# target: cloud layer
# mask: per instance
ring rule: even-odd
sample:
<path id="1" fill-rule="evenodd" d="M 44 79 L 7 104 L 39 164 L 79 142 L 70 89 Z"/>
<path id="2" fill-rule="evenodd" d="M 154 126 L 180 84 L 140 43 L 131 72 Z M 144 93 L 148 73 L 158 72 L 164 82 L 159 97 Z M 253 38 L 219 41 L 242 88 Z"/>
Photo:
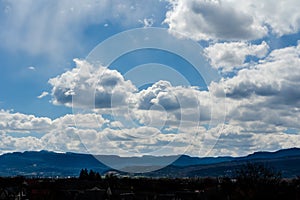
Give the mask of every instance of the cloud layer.
<path id="1" fill-rule="evenodd" d="M 261 150 L 273 150 L 295 146 L 299 140 L 300 102 L 299 83 L 300 45 L 274 50 L 265 56 L 266 44 L 254 45 L 235 43 L 225 45 L 241 46 L 249 54 L 264 57 L 257 62 L 248 63 L 247 67 L 238 70 L 234 76 L 224 78 L 218 82 L 212 82 L 208 87 L 209 91 L 202 91 L 194 87 L 172 86 L 168 81 L 158 81 L 148 88 L 138 91 L 130 81 L 125 79 L 118 71 L 98 66 L 93 66 L 85 61 L 75 59 L 76 67 L 50 80 L 52 87 L 53 104 L 72 105 L 72 98 L 82 92 L 92 93 L 96 107 L 91 107 L 91 101 L 83 98 L 77 98 L 77 104 L 73 105 L 88 110 L 92 113 L 66 115 L 53 120 L 46 118 L 5 111 L 1 111 L 1 118 L 0 131 L 2 135 L 3 152 L 13 149 L 45 149 L 59 151 L 74 151 L 79 152 L 88 150 L 93 153 L 104 154 L 138 155 L 158 152 L 168 154 L 186 153 L 199 156 L 210 155 L 244 155 L 251 152 Z M 226 111 L 220 102 L 224 100 L 220 96 L 220 92 L 226 92 Z M 118 104 L 109 103 L 116 94 Z M 212 120 L 219 122 L 208 127 Z M 112 111 L 107 118 L 108 110 Z M 226 113 L 226 120 L 222 120 Z"/>
<path id="2" fill-rule="evenodd" d="M 300 2 L 296 0 L 288 0 L 275 3 L 269 0 L 251 0 L 247 1 L 227 0 L 169 0 L 170 7 L 165 8 L 166 1 L 118 1 L 99 1 L 93 0 L 72 2 L 65 0 L 44 2 L 28 1 L 1 1 L 0 24 L 2 28 L 0 32 L 1 48 L 11 51 L 20 51 L 32 56 L 45 55 L 54 58 L 74 53 L 74 49 L 80 51 L 81 47 L 77 41 L 82 39 L 86 30 L 91 27 L 106 29 L 113 25 L 125 30 L 129 28 L 156 25 L 160 26 L 163 20 L 170 31 L 177 31 L 196 41 L 205 40 L 204 53 L 213 68 L 219 70 L 222 80 L 209 83 L 207 91 L 194 86 L 173 86 L 170 82 L 163 80 L 158 81 L 140 91 L 130 80 L 126 80 L 121 73 L 103 66 L 94 66 L 82 59 L 74 59 L 75 67 L 48 80 L 52 91 L 35 94 L 34 98 L 41 99 L 47 95 L 52 97 L 51 104 L 72 107 L 74 112 L 54 119 L 5 110 L 0 110 L 0 153 L 17 151 L 45 149 L 55 151 L 89 152 L 99 154 L 137 155 L 146 154 L 177 154 L 184 153 L 198 156 L 215 155 L 242 155 L 261 150 L 273 150 L 299 146 L 300 136 L 300 43 L 276 49 L 270 40 L 300 32 Z M 29 67 L 30 71 L 36 68 Z"/>

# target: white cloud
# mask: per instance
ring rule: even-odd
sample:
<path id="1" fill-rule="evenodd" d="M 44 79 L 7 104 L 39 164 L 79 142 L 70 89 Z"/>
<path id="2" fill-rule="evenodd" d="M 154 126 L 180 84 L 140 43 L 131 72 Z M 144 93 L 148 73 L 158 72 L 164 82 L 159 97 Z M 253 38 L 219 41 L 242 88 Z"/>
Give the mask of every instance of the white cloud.
<path id="1" fill-rule="evenodd" d="M 36 117 L 33 115 L 28 115 L 20 113 L 12 113 L 8 111 L 0 110 L 0 130 L 4 130 L 8 132 L 23 132 L 25 133 L 31 131 L 36 131 L 38 132 L 49 129 L 51 127 L 51 123 L 52 123 L 51 119 L 46 117 Z"/>
<path id="2" fill-rule="evenodd" d="M 239 39 L 246 40 L 260 38 L 267 34 L 267 28 L 258 23 L 258 21 L 250 15 L 224 1 L 186 0 L 188 1 L 171 1 L 173 5 L 173 9 L 167 12 L 165 22 L 168 24 L 171 31 L 176 31 L 182 33 L 187 36 L 197 40 L 220 39 L 236 40 Z"/>
<path id="3" fill-rule="evenodd" d="M 204 0 L 188 0 L 184 1 L 174 0 L 170 0 L 173 6 L 171 10 L 167 12 L 165 22 L 168 24 L 171 31 L 177 31 L 182 33 L 189 37 L 198 40 L 218 39 L 233 40 L 251 40 L 261 38 L 267 35 L 269 31 L 279 36 L 298 32 L 300 28 L 300 15 L 298 11 L 300 7 L 299 1 L 295 0 L 282 1 L 274 3 L 273 1 L 267 0 L 250 0 L 246 2 L 235 0 L 212 0 L 208 1 Z"/>
<path id="4" fill-rule="evenodd" d="M 77 67 L 60 75 L 48 81 L 53 87 L 52 91 L 53 101 L 56 104 L 62 104 L 67 106 L 71 106 L 72 100 L 71 96 L 77 100 L 73 108 L 77 106 L 91 109 L 88 111 L 98 113 L 98 115 L 105 114 L 111 114 L 111 120 L 103 120 L 107 128 L 99 126 L 95 123 L 96 127 L 89 125 L 84 128 L 89 129 L 105 128 L 104 130 L 91 134 L 87 135 L 83 132 L 81 137 L 85 145 L 91 145 L 87 148 L 95 152 L 99 151 L 118 152 L 118 148 L 113 150 L 104 144 L 105 149 L 99 149 L 95 142 L 98 138 L 103 143 L 108 137 L 110 142 L 123 150 L 125 154 L 128 149 L 133 149 L 137 152 L 144 153 L 159 149 L 170 143 L 167 139 L 178 137 L 192 139 L 186 135 L 195 135 L 201 129 L 199 120 L 206 125 L 212 120 L 222 121 L 224 114 L 222 99 L 218 102 L 220 110 L 214 109 L 209 92 L 205 91 L 201 91 L 197 88 L 184 86 L 172 86 L 168 81 L 158 81 L 146 89 L 139 91 L 134 87 L 130 81 L 126 81 L 119 72 L 100 66 L 93 66 L 85 61 L 75 60 Z M 128 98 L 120 104 L 108 104 L 104 107 L 98 106 L 96 110 L 92 110 L 91 102 L 86 99 L 89 97 L 96 98 L 97 103 L 98 92 L 107 93 L 108 91 L 111 96 L 118 96 L 117 100 Z M 177 153 L 189 146 L 189 142 L 183 141 L 180 139 L 174 143 L 181 146 L 170 146 L 167 153 Z M 68 127 L 73 123 L 68 121 L 68 116 L 57 120 Z M 115 91 L 122 91 L 121 95 L 114 95 L 115 88 L 122 88 Z M 111 102 L 113 98 L 109 97 L 107 101 Z M 77 128 L 82 128 L 77 123 Z M 87 93 L 95 93 L 95 95 L 91 95 Z M 91 137 L 95 138 L 90 142 Z M 81 98 L 80 93 L 84 93 Z M 63 94 L 63 99 L 59 94 Z M 118 105 L 116 108 L 112 105 Z"/>
<path id="5" fill-rule="evenodd" d="M 251 126 L 253 131 L 259 126 L 259 132 L 267 132 L 273 125 L 281 129 L 294 128 L 299 129 L 300 127 L 298 122 L 300 119 L 300 94 L 298 88 L 300 87 L 299 83 L 300 77 L 300 61 L 299 57 L 300 53 L 300 46 L 298 43 L 298 46 L 285 48 L 272 51 L 265 59 L 254 65 L 249 68 L 240 70 L 235 77 L 225 79 L 219 83 L 225 90 L 227 98 L 227 105 L 229 112 L 227 118 L 231 124 L 237 124 L 251 131 Z M 217 96 L 218 84 L 213 84 L 211 88 Z M 258 126 L 258 122 L 264 122 Z M 250 124 L 246 124 L 243 122 L 250 122 Z"/>
<path id="6" fill-rule="evenodd" d="M 262 132 L 258 133 L 254 131 L 244 128 L 242 124 L 233 124 L 232 123 L 228 124 L 220 125 L 216 127 L 204 132 L 207 138 L 205 142 L 199 144 L 199 142 L 194 142 L 192 145 L 195 147 L 190 149 L 189 154 L 199 156 L 199 155 L 206 156 L 213 156 L 217 155 L 222 156 L 244 156 L 254 152 L 263 151 L 274 151 L 285 148 L 298 147 L 300 146 L 297 142 L 300 138 L 300 134 L 287 134 L 278 129 L 271 132 Z M 214 141 L 217 136 L 217 143 L 213 144 L 213 148 L 209 149 L 210 145 L 210 140 Z M 213 134 L 219 130 L 223 131 L 221 136 Z"/>
<path id="7" fill-rule="evenodd" d="M 49 132 L 43 136 L 40 140 L 43 144 L 43 148 L 47 150 L 61 152 L 71 152 L 69 151 L 76 152 L 86 152 L 85 148 L 84 148 L 78 135 L 78 132 L 82 131 L 88 134 L 90 131 L 95 132 L 95 130 L 87 129 L 81 130 L 83 129 L 78 129 L 73 127 L 69 127 L 65 128 L 66 127 L 59 129 L 55 129 Z"/>
<path id="8" fill-rule="evenodd" d="M 138 127 L 134 128 L 130 128 L 114 129 L 107 128 L 100 132 L 89 133 L 81 132 L 79 134 L 83 142 L 88 150 L 96 154 L 115 154 L 125 156 L 139 156 L 143 154 L 161 155 L 160 151 L 164 150 L 165 155 L 176 155 L 184 152 L 186 148 L 190 145 L 192 137 L 188 134 L 162 134 L 159 129 L 151 127 Z M 177 145 L 175 148 L 172 142 L 176 143 Z"/>
<path id="9" fill-rule="evenodd" d="M 206 91 L 200 91 L 197 87 L 177 86 L 172 86 L 168 81 L 158 81 L 146 89 L 139 91 L 128 81 L 125 80 L 119 72 L 105 68 L 101 66 L 93 66 L 85 61 L 75 60 L 77 67 L 49 81 L 53 87 L 52 92 L 54 103 L 59 103 L 67 106 L 71 106 L 71 99 L 67 98 L 69 101 L 63 101 L 68 95 L 74 97 L 84 91 L 95 92 L 95 95 L 83 95 L 83 100 L 78 103 L 73 105 L 86 108 L 91 108 L 90 104 L 85 104 L 90 102 L 86 100 L 89 97 L 98 98 L 97 92 L 113 92 L 117 87 L 126 88 L 126 92 L 121 94 L 128 99 L 116 108 L 110 105 L 94 110 L 90 109 L 89 111 L 98 113 L 99 115 L 109 113 L 111 120 L 103 120 L 106 126 L 99 127 L 103 130 L 89 134 L 82 133 L 81 138 L 91 151 L 101 153 L 114 152 L 127 154 L 130 149 L 136 153 L 147 153 L 163 147 L 171 142 L 169 139 L 177 138 L 173 146 L 168 146 L 167 154 L 183 152 L 187 146 L 189 146 L 191 137 L 205 128 L 200 126 L 200 121 L 203 125 L 207 125 L 212 120 L 222 121 L 225 113 L 221 97 L 214 100 L 218 103 L 220 110 L 214 109 L 210 94 Z M 57 120 L 69 128 L 72 123 L 61 119 L 68 117 Z M 100 146 L 106 146 L 100 149 L 96 145 L 97 141 L 102 142 Z M 86 125 L 86 128 L 98 129 L 95 122 L 96 127 Z M 113 148 L 104 143 L 109 139 L 108 143 L 112 143 Z M 63 93 L 58 91 L 63 91 L 64 98 L 60 98 L 59 94 Z M 215 142 L 211 141 L 209 146 L 212 147 Z M 112 98 L 108 98 L 110 103 Z"/>
<path id="10" fill-rule="evenodd" d="M 150 109 L 151 106 L 157 105 L 161 105 L 166 110 L 170 110 L 177 109 L 189 106 L 192 107 L 197 107 L 199 103 L 195 93 L 198 91 L 192 88 L 182 87 L 181 86 L 173 87 L 169 82 L 165 81 L 159 81 L 154 84 L 150 87 L 145 90 L 142 90 L 138 95 L 138 107 L 141 109 Z"/>
<path id="11" fill-rule="evenodd" d="M 112 121 L 109 125 L 109 127 L 113 129 L 120 128 L 124 128 L 124 124 L 123 126 L 122 122 L 118 121 Z"/>
<path id="12" fill-rule="evenodd" d="M 265 135 L 259 134 L 254 134 L 253 137 L 254 142 L 253 147 L 254 145 L 254 151 L 261 150 L 268 151 L 272 151 L 280 149 L 290 148 L 293 147 L 297 147 L 299 146 L 298 141 L 300 141 L 300 135 L 298 134 L 292 135 L 288 135 L 284 133 L 270 133 L 268 134 L 263 134 Z"/>
<path id="13" fill-rule="evenodd" d="M 63 129 L 65 127 L 74 127 L 82 129 L 98 129 L 102 127 L 103 125 L 104 124 L 108 122 L 108 120 L 105 120 L 101 115 L 94 113 L 89 113 L 85 114 L 68 114 L 54 120 L 53 121 L 53 128 Z"/>
<path id="14" fill-rule="evenodd" d="M 196 130 L 192 127 L 197 127 L 199 123 L 208 123 L 216 113 L 216 110 L 212 108 L 211 102 L 213 97 L 206 91 L 201 91 L 197 88 L 193 87 L 173 86 L 168 81 L 159 81 L 146 89 L 141 91 L 135 95 L 137 108 L 132 115 L 134 119 L 139 120 L 143 124 L 161 126 L 167 126 L 179 129 L 179 132 L 187 126 L 194 130 Z M 222 114 L 217 117 L 221 119 L 223 115 Z M 219 103 L 221 109 L 222 107 L 223 103 Z"/>
<path id="15" fill-rule="evenodd" d="M 93 66 L 86 62 L 86 61 L 75 59 L 76 68 L 75 68 L 49 80 L 49 82 L 53 87 L 52 91 L 53 101 L 54 104 L 62 104 L 68 106 L 82 107 L 93 108 L 106 108 L 117 107 L 128 104 L 131 95 L 136 89 L 130 81 L 126 81 L 120 73 L 115 70 L 110 70 L 105 67 L 101 66 Z"/>
<path id="16" fill-rule="evenodd" d="M 129 80 L 124 80 L 123 76 L 118 72 L 101 66 L 93 66 L 85 61 L 75 60 L 77 67 L 49 80 L 49 83 L 53 86 L 52 91 L 53 103 L 71 106 L 91 109 L 96 108 L 99 114 L 110 113 L 113 111 L 113 116 L 119 118 L 118 121 L 124 120 L 128 122 L 122 125 L 128 124 L 133 125 L 137 121 L 142 124 L 146 124 L 149 126 L 159 127 L 170 124 L 177 125 L 181 122 L 185 121 L 198 123 L 198 119 L 209 121 L 212 114 L 210 101 L 210 97 L 206 92 L 202 92 L 194 87 L 172 86 L 168 81 L 159 81 L 155 83 L 150 87 L 139 92 Z"/>
<path id="17" fill-rule="evenodd" d="M 0 140 L 0 147 L 1 145 L 0 152 L 1 154 L 6 153 L 20 151 L 34 151 L 43 150 L 43 146 L 40 140 L 40 139 L 31 136 L 21 137 L 15 138 L 17 137 L 13 137 L 7 134 L 0 134 L 1 135 Z"/>
<path id="18" fill-rule="evenodd" d="M 296 0 L 290 0 L 282 1 L 274 3 L 273 1 L 269 0 L 251 0 L 246 2 L 242 2 L 237 0 L 231 2 L 233 6 L 237 6 L 237 8 L 242 10 L 243 12 L 247 13 L 257 20 L 258 20 L 261 25 L 266 24 L 270 27 L 270 31 L 279 36 L 298 32 L 300 29 L 300 14 L 298 11 L 300 7 L 300 2 Z"/>
<path id="19" fill-rule="evenodd" d="M 264 57 L 256 63 L 251 63 L 245 68 L 240 70 L 232 77 L 223 78 L 220 82 L 212 82 L 208 87 L 209 91 L 201 91 L 196 88 L 177 86 L 172 86 L 168 81 L 160 81 L 141 91 L 137 91 L 131 82 L 125 80 L 119 72 L 100 67 L 96 69 L 85 61 L 75 60 L 77 67 L 49 81 L 53 87 L 52 93 L 54 102 L 69 106 L 72 102 L 68 97 L 84 90 L 90 93 L 115 91 L 111 88 L 117 88 L 118 93 L 127 100 L 122 102 L 125 108 L 112 110 L 111 117 L 104 118 L 103 113 L 108 114 L 104 109 L 112 107 L 100 107 L 93 113 L 81 113 L 63 116 L 53 120 L 46 118 L 5 111 L 0 111 L 1 152 L 13 151 L 26 149 L 37 150 L 43 149 L 61 151 L 86 152 L 84 144 L 91 153 L 104 154 L 136 155 L 152 153 L 176 154 L 185 152 L 187 146 L 191 145 L 186 153 L 199 156 L 212 155 L 243 155 L 262 150 L 274 150 L 298 146 L 300 131 L 300 95 L 299 91 L 300 69 L 300 45 L 274 50 L 264 58 L 265 44 L 252 46 L 245 42 L 241 49 L 249 54 Z M 222 90 L 227 95 L 225 108 L 221 105 L 225 98 L 221 98 Z M 87 100 L 79 98 L 79 106 L 84 106 Z M 29 134 L 19 137 L 13 135 L 20 132 Z M 59 98 L 57 91 L 62 91 L 63 98 Z M 217 122 L 207 128 L 212 119 Z M 227 111 L 226 124 L 222 120 Z M 233 49 L 241 43 L 233 43 Z M 288 133 L 288 129 L 293 129 L 295 133 Z M 199 104 L 199 114 L 195 109 Z M 42 137 L 32 137 L 38 133 Z M 131 120 L 132 124 L 126 123 Z M 163 151 L 156 151 L 165 148 Z M 246 53 L 242 53 L 242 58 Z"/>
<path id="20" fill-rule="evenodd" d="M 29 66 L 28 69 L 34 71 L 37 69 L 33 66 Z"/>
<path id="21" fill-rule="evenodd" d="M 42 98 L 48 95 L 49 95 L 49 93 L 45 91 L 44 91 L 38 96 L 36 97 L 40 99 Z"/>
<path id="22" fill-rule="evenodd" d="M 0 115 L 0 153 L 30 150 L 48 150 L 62 152 L 69 151 L 80 152 L 84 152 L 86 151 L 78 135 L 78 131 L 87 134 L 90 132 L 98 132 L 94 129 L 100 129 L 107 122 L 101 115 L 95 114 L 69 114 L 52 120 L 45 117 L 37 117 L 33 115 L 28 115 L 20 113 L 13 113 L 9 111 L 0 110 Z"/>
<path id="23" fill-rule="evenodd" d="M 258 45 L 254 45 L 244 42 L 234 42 L 228 43 L 224 42 L 226 43 L 218 43 L 211 45 L 208 47 L 204 49 L 204 53 L 210 60 L 212 67 L 218 69 L 222 69 L 222 71 L 227 72 L 234 70 L 236 68 L 241 68 L 246 65 L 245 60 L 246 60 L 246 56 L 254 56 L 258 58 L 263 58 L 268 53 L 269 47 L 267 43 L 266 42 L 262 42 L 262 43 Z"/>
<path id="24" fill-rule="evenodd" d="M 145 27 L 149 27 L 153 26 L 154 22 L 155 21 L 151 18 L 147 18 L 149 19 L 146 18 L 142 20 L 140 20 L 140 24 L 141 22 L 144 26 Z"/>
<path id="25" fill-rule="evenodd" d="M 299 66 L 300 61 L 299 57 L 300 53 L 300 43 L 297 47 L 289 47 L 272 51 L 268 57 L 264 60 L 262 60 L 252 68 L 240 70 L 236 76 L 230 79 L 226 80 L 226 92 L 227 96 L 234 98 L 234 97 L 239 98 L 248 97 L 254 94 L 261 96 L 274 96 L 284 98 L 285 100 L 296 101 L 298 100 L 298 93 L 296 89 L 299 84 L 300 73 Z"/>
<path id="26" fill-rule="evenodd" d="M 252 63 L 246 68 L 239 71 L 235 76 L 226 78 L 217 83 L 213 83 L 208 87 L 214 97 L 215 98 L 211 98 L 213 107 L 220 111 L 218 100 L 218 92 L 224 88 L 227 96 L 226 101 L 226 107 L 228 111 L 226 118 L 226 122 L 221 129 L 220 124 L 204 133 L 208 136 L 205 145 L 209 144 L 210 138 L 214 141 L 217 137 L 218 142 L 211 151 L 209 155 L 236 155 L 234 156 L 246 155 L 252 152 L 265 150 L 272 151 L 284 148 L 299 147 L 300 131 L 299 120 L 300 122 L 300 97 L 298 88 L 300 87 L 299 83 L 300 77 L 299 71 L 300 61 L 300 43 L 298 46 L 288 47 L 281 49 L 274 50 L 265 58 L 256 63 Z M 195 151 L 197 144 L 195 149 L 191 149 L 190 154 L 199 155 L 199 151 Z M 221 136 L 215 135 L 214 132 L 219 129 L 222 131 Z M 294 129 L 293 133 L 288 133 L 290 129 Z"/>
<path id="27" fill-rule="evenodd" d="M 175 155 L 183 153 L 199 156 L 232 155 L 236 156 L 241 155 L 245 155 L 252 152 L 262 150 L 274 150 L 296 146 L 299 139 L 299 134 L 286 134 L 282 132 L 285 129 L 274 126 L 269 129 L 270 132 L 266 132 L 268 124 L 258 123 L 252 127 L 253 123 L 240 123 L 237 121 L 225 125 L 221 124 L 208 130 L 203 127 L 198 128 L 198 134 L 195 134 L 193 127 L 187 127 L 179 133 L 162 133 L 160 129 L 147 126 L 116 129 L 114 127 L 97 130 L 107 121 L 95 114 L 80 114 L 76 115 L 67 115 L 53 120 L 51 128 L 46 127 L 38 131 L 46 133 L 41 137 L 25 136 L 19 137 L 13 137 L 7 129 L 0 129 L 0 147 L 1 145 L 0 153 L 29 150 L 40 150 L 44 149 L 52 151 L 63 152 L 69 151 L 76 152 L 87 152 L 97 154 L 116 154 L 125 156 L 129 156 L 145 154 L 163 155 Z M 100 122 L 95 121 L 95 117 L 100 118 Z M 32 127 L 31 131 L 36 132 L 36 128 Z M 219 137 L 218 131 L 222 131 L 221 137 Z M 25 119 L 26 115 L 21 114 Z M 257 132 L 254 131 L 260 129 L 262 130 Z M 74 119 L 78 123 L 75 125 Z"/>

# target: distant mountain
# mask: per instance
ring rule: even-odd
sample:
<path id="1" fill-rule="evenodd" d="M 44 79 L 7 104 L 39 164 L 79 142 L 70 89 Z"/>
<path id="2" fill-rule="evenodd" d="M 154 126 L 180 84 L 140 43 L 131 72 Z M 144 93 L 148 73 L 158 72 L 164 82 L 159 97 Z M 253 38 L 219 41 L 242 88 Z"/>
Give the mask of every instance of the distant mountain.
<path id="1" fill-rule="evenodd" d="M 174 161 L 172 165 L 177 166 L 181 166 L 181 167 L 193 165 L 199 165 L 214 164 L 224 162 L 231 161 L 235 159 L 234 157 L 206 157 L 202 158 L 196 157 L 192 157 L 185 155 L 181 155 L 175 162 Z"/>
<path id="2" fill-rule="evenodd" d="M 237 169 L 241 168 L 242 166 L 248 162 L 255 163 L 260 163 L 279 171 L 282 172 L 282 176 L 285 178 L 294 178 L 300 175 L 300 156 L 293 157 L 285 157 L 274 159 L 260 159 L 237 161 L 233 161 L 213 164 L 205 165 L 196 165 L 183 167 L 173 166 L 169 166 L 160 170 L 159 170 L 154 173 L 149 174 L 149 176 L 162 176 L 179 177 L 177 176 L 184 177 L 196 177 L 194 176 L 203 177 L 214 177 L 227 176 L 232 177 Z"/>
<path id="3" fill-rule="evenodd" d="M 102 163 L 107 163 L 114 168 L 135 172 L 159 169 L 153 172 L 142 174 L 148 176 L 173 176 L 171 177 L 217 176 L 232 175 L 236 169 L 248 162 L 252 162 L 263 163 L 282 172 L 284 177 L 294 177 L 300 174 L 300 149 L 298 148 L 280 150 L 275 152 L 257 152 L 244 157 L 209 157 L 201 158 L 184 155 L 180 156 L 161 156 L 121 157 L 113 155 L 102 155 L 94 156 L 86 154 L 70 153 L 57 153 L 46 151 L 33 152 L 33 151 L 11 153 L 5 154 L 0 156 L 0 176 L 13 176 L 18 175 L 29 176 L 52 177 L 59 176 L 57 177 L 78 176 L 81 169 L 85 168 L 100 172 L 102 174 L 113 169 Z M 165 164 L 170 164 L 166 167 L 162 168 Z"/>
<path id="4" fill-rule="evenodd" d="M 281 172 L 284 178 L 292 178 L 300 176 L 300 148 L 293 148 L 291 149 L 285 149 L 274 152 L 257 152 L 244 157 L 229 157 L 221 158 L 223 157 L 211 158 L 208 160 L 213 163 L 181 166 L 172 165 L 154 172 L 148 174 L 149 176 L 153 176 L 186 177 L 196 177 L 194 176 L 205 177 L 234 176 L 235 171 L 240 168 L 245 164 L 249 162 L 263 164 L 276 170 Z"/>
<path id="5" fill-rule="evenodd" d="M 23 153 L 18 152 L 5 154 L 0 156 L 0 176 L 12 176 L 19 175 L 30 176 L 53 177 L 57 176 L 61 177 L 72 176 L 78 176 L 81 169 L 84 168 L 92 169 L 99 172 L 103 172 L 109 169 L 109 168 L 101 163 L 91 155 L 84 154 L 68 153 L 57 153 L 45 151 L 34 152 L 28 151 Z"/>
<path id="6" fill-rule="evenodd" d="M 247 156 L 241 159 L 258 159 L 269 158 L 267 159 L 276 158 L 289 157 L 300 156 L 300 148 L 292 148 L 288 149 L 285 149 L 274 152 L 256 152 Z"/>

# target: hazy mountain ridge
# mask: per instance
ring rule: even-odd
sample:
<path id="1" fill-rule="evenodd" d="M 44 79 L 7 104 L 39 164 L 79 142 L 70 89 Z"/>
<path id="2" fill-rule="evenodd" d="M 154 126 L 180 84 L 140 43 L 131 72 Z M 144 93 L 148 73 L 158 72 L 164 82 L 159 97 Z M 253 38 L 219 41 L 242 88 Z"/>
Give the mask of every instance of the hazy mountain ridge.
<path id="1" fill-rule="evenodd" d="M 1 166 L 0 175 L 3 176 L 12 176 L 16 175 L 35 176 L 46 176 L 44 177 L 53 176 L 77 176 L 81 168 L 86 168 L 93 169 L 102 172 L 109 169 L 108 167 L 102 164 L 96 159 L 91 155 L 86 154 L 66 153 L 58 153 L 46 151 L 41 151 L 37 152 L 33 151 L 27 151 L 22 153 L 18 152 L 5 154 L 0 157 L 0 168 Z"/>
<path id="2" fill-rule="evenodd" d="M 292 148 L 288 149 L 285 149 L 279 150 L 275 152 L 268 152 L 266 151 L 256 152 L 245 157 L 243 158 L 250 159 L 254 159 L 271 158 L 278 158 L 294 156 L 300 156 L 300 148 Z"/>
<path id="3" fill-rule="evenodd" d="M 176 177 L 203 176 L 216 176 L 231 175 L 236 168 L 247 162 L 261 162 L 282 171 L 284 177 L 292 177 L 300 175 L 300 148 L 293 148 L 291 149 L 285 149 L 274 152 L 258 152 L 242 157 L 206 157 L 204 158 L 192 157 L 185 155 L 180 156 L 177 160 L 170 165 L 154 172 L 143 174 L 149 176 L 172 176 Z M 62 177 L 71 176 L 78 176 L 79 172 L 82 168 L 92 169 L 103 174 L 111 168 L 98 161 L 94 156 L 88 154 L 68 153 L 58 153 L 46 151 L 41 151 L 37 152 L 33 151 L 27 151 L 22 153 L 18 152 L 4 154 L 0 156 L 0 176 L 13 176 L 17 175 L 51 177 L 56 176 Z M 152 166 L 156 166 L 160 164 L 162 160 L 173 160 L 179 156 L 163 156 L 157 157 L 153 156 L 133 157 L 121 157 L 113 155 L 97 155 L 101 159 L 113 161 L 117 164 L 118 162 L 122 164 L 121 168 L 128 168 L 132 167 L 143 168 L 143 167 L 148 168 Z"/>

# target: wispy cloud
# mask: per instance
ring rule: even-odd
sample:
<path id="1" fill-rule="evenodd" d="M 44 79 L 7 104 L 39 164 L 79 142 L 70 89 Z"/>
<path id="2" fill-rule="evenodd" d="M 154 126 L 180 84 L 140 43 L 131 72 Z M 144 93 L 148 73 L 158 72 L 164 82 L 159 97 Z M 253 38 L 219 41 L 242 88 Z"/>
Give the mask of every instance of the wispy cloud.
<path id="1" fill-rule="evenodd" d="M 151 1 L 145 0 L 130 0 L 126 1 L 114 0 L 87 0 L 89 1 L 81 0 L 75 1 L 71 3 L 69 0 L 54 0 L 41 2 L 30 0 L 25 2 L 13 1 L 1 1 L 1 8 L 6 8 L 3 17 L 1 14 L 1 31 L 0 38 L 1 42 L 0 46 L 10 50 L 21 50 L 33 55 L 46 55 L 56 59 L 60 55 L 65 55 L 67 52 L 77 50 L 78 39 L 82 39 L 85 29 L 92 25 L 96 25 L 107 24 L 107 21 L 126 27 L 136 27 L 140 26 L 139 20 L 154 15 L 158 21 L 163 21 L 164 13 L 160 11 L 165 9 L 166 2 L 158 0 Z"/>
<path id="2" fill-rule="evenodd" d="M 45 91 L 44 91 L 38 96 L 36 97 L 40 99 L 47 96 L 48 94 L 49 96 L 49 93 Z"/>
<path id="3" fill-rule="evenodd" d="M 28 69 L 34 71 L 37 69 L 33 66 L 29 66 Z"/>

